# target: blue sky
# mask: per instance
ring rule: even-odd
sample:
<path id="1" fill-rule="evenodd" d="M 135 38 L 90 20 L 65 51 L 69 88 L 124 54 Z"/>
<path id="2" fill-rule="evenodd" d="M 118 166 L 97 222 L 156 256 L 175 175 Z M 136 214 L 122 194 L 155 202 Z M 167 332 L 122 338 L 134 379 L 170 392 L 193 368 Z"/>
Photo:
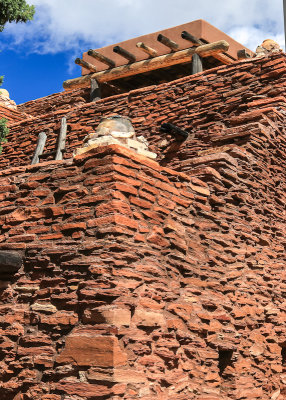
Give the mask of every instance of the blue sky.
<path id="1" fill-rule="evenodd" d="M 198 2 L 194 0 L 107 0 L 27 0 L 27 3 L 36 5 L 36 14 L 34 20 L 26 24 L 7 24 L 1 35 L 0 48 L 1 72 L 5 76 L 4 87 L 10 92 L 10 96 L 18 104 L 54 93 L 62 90 L 62 81 L 81 75 L 80 67 L 74 65 L 74 59 L 90 48 L 99 48 L 103 46 L 191 21 L 197 19 L 204 19 L 231 36 L 253 51 L 264 39 L 273 38 L 284 48 L 283 0 L 202 0 Z"/>

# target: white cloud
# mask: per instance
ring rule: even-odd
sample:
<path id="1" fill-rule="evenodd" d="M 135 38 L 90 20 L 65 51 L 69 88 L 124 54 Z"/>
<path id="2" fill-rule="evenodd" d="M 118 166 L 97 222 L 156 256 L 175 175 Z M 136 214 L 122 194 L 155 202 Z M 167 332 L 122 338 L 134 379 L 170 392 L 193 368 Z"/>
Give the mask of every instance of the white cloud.
<path id="1" fill-rule="evenodd" d="M 235 27 L 228 32 L 228 34 L 242 44 L 247 43 L 247 47 L 253 50 L 255 50 L 258 44 L 260 44 L 266 39 L 272 39 L 280 44 L 280 45 L 284 50 L 284 36 L 285 38 L 284 32 L 276 32 L 269 30 L 265 29 L 263 30 L 256 27 Z"/>
<path id="2" fill-rule="evenodd" d="M 282 0 L 203 0 L 197 1 L 191 0 L 53 0 L 27 0 L 36 5 L 36 15 L 33 22 L 26 24 L 9 24 L 2 35 L 10 42 L 10 46 L 17 46 L 25 51 L 41 53 L 55 53 L 69 50 L 72 58 L 91 47 L 96 48 L 140 35 L 181 24 L 197 19 L 204 19 L 228 34 L 252 50 L 266 38 L 272 38 L 284 46 L 283 13 Z"/>

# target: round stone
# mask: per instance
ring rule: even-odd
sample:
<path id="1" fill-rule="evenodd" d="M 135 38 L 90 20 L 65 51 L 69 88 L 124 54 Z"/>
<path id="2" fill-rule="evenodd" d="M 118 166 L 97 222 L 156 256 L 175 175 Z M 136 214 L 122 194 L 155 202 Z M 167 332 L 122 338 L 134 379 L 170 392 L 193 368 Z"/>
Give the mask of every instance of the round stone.
<path id="1" fill-rule="evenodd" d="M 9 92 L 5 89 L 1 88 L 0 89 L 0 96 L 4 98 L 10 98 Z"/>

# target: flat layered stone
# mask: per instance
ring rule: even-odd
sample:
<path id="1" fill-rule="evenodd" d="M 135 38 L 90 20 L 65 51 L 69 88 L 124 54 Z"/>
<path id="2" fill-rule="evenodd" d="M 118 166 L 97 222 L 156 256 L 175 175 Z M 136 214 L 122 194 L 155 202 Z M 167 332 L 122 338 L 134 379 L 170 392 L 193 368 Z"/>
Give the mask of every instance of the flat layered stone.
<path id="1" fill-rule="evenodd" d="M 81 366 L 112 367 L 123 365 L 125 365 L 127 361 L 127 356 L 119 345 L 119 342 L 117 338 L 112 336 L 102 336 L 90 329 L 80 328 L 71 333 L 66 339 L 65 343 L 65 347 L 57 357 L 55 362 L 60 363 L 73 364 Z"/>

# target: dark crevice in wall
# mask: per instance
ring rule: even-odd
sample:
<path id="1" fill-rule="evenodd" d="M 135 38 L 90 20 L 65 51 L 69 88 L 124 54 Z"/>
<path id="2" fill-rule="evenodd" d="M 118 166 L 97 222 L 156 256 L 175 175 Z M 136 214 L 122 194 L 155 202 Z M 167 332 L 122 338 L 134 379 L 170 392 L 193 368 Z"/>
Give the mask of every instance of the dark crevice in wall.
<path id="1" fill-rule="evenodd" d="M 286 370 L 286 346 L 282 346 L 281 350 L 282 364 L 285 370 Z"/>
<path id="2" fill-rule="evenodd" d="M 232 362 L 233 350 L 219 350 L 219 356 L 218 361 L 219 361 L 218 365 L 219 369 L 219 375 L 222 376 L 224 372 L 227 367 L 232 365 Z"/>

